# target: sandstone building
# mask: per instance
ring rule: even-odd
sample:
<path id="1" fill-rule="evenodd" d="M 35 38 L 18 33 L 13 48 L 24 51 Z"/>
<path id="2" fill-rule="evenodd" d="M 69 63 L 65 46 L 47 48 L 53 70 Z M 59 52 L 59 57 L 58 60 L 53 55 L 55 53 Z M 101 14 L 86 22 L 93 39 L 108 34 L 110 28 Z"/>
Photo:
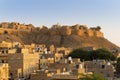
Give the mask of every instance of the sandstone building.
<path id="1" fill-rule="evenodd" d="M 9 65 L 9 73 L 10 79 L 18 80 L 18 79 L 23 77 L 25 78 L 29 78 L 31 73 L 32 73 L 39 69 L 46 69 L 48 65 L 58 62 L 66 55 L 69 53 L 69 49 L 65 48 L 55 48 L 53 45 L 48 48 L 46 48 L 44 44 L 38 44 L 24 45 L 20 44 L 22 43 L 12 41 L 12 42 L 1 41 L 3 42 L 1 43 L 0 44 L 0 63 L 8 63 Z"/>
<path id="2" fill-rule="evenodd" d="M 29 48 L 22 47 L 20 43 L 16 42 L 11 42 L 13 43 L 2 41 L 4 42 L 0 43 L 0 62 L 3 63 L 8 63 L 9 65 L 9 73 L 10 79 L 18 80 L 18 79 L 22 77 L 27 78 L 29 77 L 30 73 L 36 71 L 34 70 L 38 69 L 39 58 L 39 54 L 35 53 L 34 51 L 30 53 Z M 31 47 L 32 49 L 32 46 Z"/>
<path id="3" fill-rule="evenodd" d="M 9 54 L 8 57 L 8 62 L 10 69 L 10 74 L 13 74 L 10 76 L 16 80 L 19 78 L 24 77 L 24 78 L 28 78 L 30 74 L 31 73 L 38 69 L 39 58 L 38 54 Z"/>
<path id="4" fill-rule="evenodd" d="M 79 77 L 78 74 L 84 74 L 85 72 L 84 63 L 80 62 L 80 59 L 73 59 L 69 57 L 68 59 L 62 59 L 58 62 L 52 63 L 54 64 L 50 64 L 49 63 L 48 68 L 39 70 L 36 72 L 31 74 L 30 79 L 31 80 L 78 80 Z"/>
<path id="5" fill-rule="evenodd" d="M 0 80 L 9 80 L 9 67 L 7 63 L 0 63 Z"/>
<path id="6" fill-rule="evenodd" d="M 93 72 L 97 73 L 102 74 L 106 77 L 114 77 L 115 67 L 111 64 L 113 63 L 109 61 L 107 62 L 104 60 L 94 60 L 92 61 L 87 61 L 85 62 L 86 72 Z"/>

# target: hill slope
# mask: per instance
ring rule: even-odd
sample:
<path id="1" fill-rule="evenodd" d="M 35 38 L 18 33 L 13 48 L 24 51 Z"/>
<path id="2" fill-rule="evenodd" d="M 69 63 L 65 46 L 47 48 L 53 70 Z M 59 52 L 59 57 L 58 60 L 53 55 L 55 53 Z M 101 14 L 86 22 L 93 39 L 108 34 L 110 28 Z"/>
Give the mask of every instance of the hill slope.
<path id="1" fill-rule="evenodd" d="M 12 41 L 10 40 L 15 41 L 17 41 L 22 42 L 26 44 L 36 43 L 45 44 L 48 46 L 52 44 L 53 44 L 58 47 L 67 47 L 76 48 L 89 46 L 93 46 L 97 48 L 105 48 L 110 50 L 111 49 L 116 48 L 120 50 L 120 48 L 114 44 L 112 43 L 108 40 L 104 38 L 95 37 L 91 37 L 83 36 L 83 37 L 76 35 L 51 35 L 53 36 L 49 35 L 47 35 L 43 34 L 45 35 L 38 33 L 34 32 L 28 33 L 30 32 L 22 32 L 14 35 L 12 34 L 13 35 L 8 34 L 4 34 L 0 35 L 0 41 L 4 40 L 7 41 Z"/>
<path id="2" fill-rule="evenodd" d="M 62 26 L 58 24 L 56 25 L 54 25 L 50 28 L 48 28 L 44 26 L 42 28 L 38 27 L 34 27 L 32 24 L 26 25 L 27 24 L 13 23 L 1 23 L 0 26 L 0 41 L 16 41 L 27 44 L 35 43 L 42 44 L 46 44 L 48 46 L 52 44 L 56 46 L 57 47 L 67 47 L 76 48 L 83 47 L 92 46 L 96 48 L 106 48 L 110 50 L 111 49 L 116 48 L 120 50 L 120 48 L 114 44 L 112 43 L 108 40 L 104 38 L 104 34 L 99 30 L 101 30 L 100 26 L 89 28 L 84 25 L 79 25 L 79 24 L 71 26 Z"/>

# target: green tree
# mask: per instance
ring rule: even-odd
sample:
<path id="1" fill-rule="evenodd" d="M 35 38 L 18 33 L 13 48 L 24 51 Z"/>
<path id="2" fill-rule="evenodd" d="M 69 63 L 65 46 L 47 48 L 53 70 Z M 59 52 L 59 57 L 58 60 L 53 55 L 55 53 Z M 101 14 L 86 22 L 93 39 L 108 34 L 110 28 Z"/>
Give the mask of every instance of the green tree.
<path id="1" fill-rule="evenodd" d="M 76 49 L 71 52 L 70 53 L 68 56 L 71 56 L 73 58 L 80 58 L 82 60 L 89 60 L 89 51 L 86 51 L 82 49 Z"/>
<path id="2" fill-rule="evenodd" d="M 116 68 L 116 72 L 119 76 L 120 74 L 120 58 L 117 59 Z"/>
<path id="3" fill-rule="evenodd" d="M 117 62 L 120 62 L 120 56 L 118 59 L 117 57 Z"/>
<path id="4" fill-rule="evenodd" d="M 101 27 L 99 26 L 97 26 L 96 30 L 100 31 L 101 29 Z"/>
<path id="5" fill-rule="evenodd" d="M 104 75 L 94 73 L 94 74 L 83 75 L 83 77 L 78 80 L 106 80 L 108 79 L 103 76 Z"/>
<path id="6" fill-rule="evenodd" d="M 76 49 L 74 50 L 67 56 L 71 56 L 73 58 L 80 58 L 81 60 L 85 59 L 83 60 L 87 60 L 100 59 L 111 60 L 115 60 L 115 57 L 112 53 L 105 49 L 99 49 L 91 51 L 87 51 L 82 49 Z"/>
<path id="7" fill-rule="evenodd" d="M 115 56 L 113 55 L 114 54 L 105 49 L 96 49 L 98 50 L 94 50 L 90 52 L 90 56 L 91 60 L 94 59 L 100 59 L 111 60 L 115 60 Z"/>

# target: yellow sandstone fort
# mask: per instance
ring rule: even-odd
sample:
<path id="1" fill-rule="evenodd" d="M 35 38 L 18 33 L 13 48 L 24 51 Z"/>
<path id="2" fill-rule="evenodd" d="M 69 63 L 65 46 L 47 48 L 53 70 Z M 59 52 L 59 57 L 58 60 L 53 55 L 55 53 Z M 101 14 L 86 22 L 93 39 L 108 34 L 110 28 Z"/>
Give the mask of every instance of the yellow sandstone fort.
<path id="1" fill-rule="evenodd" d="M 6 22 L 2 22 L 0 25 L 0 33 L 5 33 L 6 32 L 10 34 L 17 31 L 31 31 L 33 29 L 33 25 L 31 24 L 28 25 L 22 24 L 15 22 L 10 23 Z"/>
<path id="2" fill-rule="evenodd" d="M 62 35 L 73 35 L 86 36 L 92 37 L 93 36 L 100 37 L 104 37 L 103 33 L 99 30 L 101 29 L 99 26 L 97 27 L 87 29 L 89 28 L 85 25 L 81 25 L 77 24 L 73 26 L 63 26 L 61 27 L 58 23 L 57 25 L 53 25 L 53 27 L 51 29 L 50 34 L 53 35 L 57 35 L 55 34 Z"/>
<path id="3" fill-rule="evenodd" d="M 77 25 L 69 26 L 62 26 L 59 24 L 54 25 L 50 28 L 44 27 L 46 26 L 40 27 L 35 27 L 31 24 L 27 25 L 26 24 L 22 24 L 15 22 L 10 23 L 6 22 L 4 22 L 0 24 L 0 34 L 6 33 L 6 32 L 10 34 L 12 34 L 14 32 L 25 31 L 29 32 L 38 30 L 44 33 L 47 33 L 51 35 L 76 35 L 83 36 L 94 37 L 92 36 L 99 37 L 104 37 L 103 33 L 100 31 L 101 29 L 99 26 L 91 28 L 89 28 L 85 25 L 75 24 Z"/>

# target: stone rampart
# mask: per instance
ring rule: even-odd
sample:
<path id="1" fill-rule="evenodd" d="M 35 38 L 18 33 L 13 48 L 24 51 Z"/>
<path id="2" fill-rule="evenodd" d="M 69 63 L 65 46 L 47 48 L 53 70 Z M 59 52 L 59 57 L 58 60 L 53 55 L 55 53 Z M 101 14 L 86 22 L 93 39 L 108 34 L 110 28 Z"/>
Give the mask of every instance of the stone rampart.
<path id="1" fill-rule="evenodd" d="M 52 36 L 53 35 L 72 35 L 85 36 L 94 37 L 92 36 L 99 37 L 104 37 L 103 33 L 99 30 L 101 29 L 99 26 L 95 27 L 89 28 L 85 25 L 75 24 L 77 25 L 69 26 L 63 26 L 56 24 L 58 25 L 54 25 L 50 28 L 44 27 L 40 28 L 40 30 L 36 30 L 43 34 L 48 34 Z M 0 35 L 1 33 L 5 33 L 6 30 L 9 34 L 10 34 L 17 31 L 31 31 L 36 29 L 38 28 L 36 28 L 31 24 L 27 25 L 14 22 L 10 23 L 6 22 L 4 22 L 0 24 Z"/>

